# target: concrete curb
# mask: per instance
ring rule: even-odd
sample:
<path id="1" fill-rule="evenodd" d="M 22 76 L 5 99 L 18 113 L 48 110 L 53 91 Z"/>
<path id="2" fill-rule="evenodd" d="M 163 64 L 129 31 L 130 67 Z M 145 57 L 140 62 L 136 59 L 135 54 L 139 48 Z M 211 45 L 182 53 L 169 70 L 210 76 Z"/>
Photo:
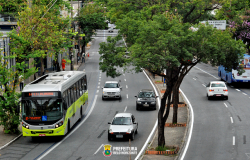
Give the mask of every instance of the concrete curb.
<path id="1" fill-rule="evenodd" d="M 4 145 L 0 147 L 0 150 L 4 149 L 6 147 L 21 137 L 22 133 L 15 138 L 9 142 Z"/>

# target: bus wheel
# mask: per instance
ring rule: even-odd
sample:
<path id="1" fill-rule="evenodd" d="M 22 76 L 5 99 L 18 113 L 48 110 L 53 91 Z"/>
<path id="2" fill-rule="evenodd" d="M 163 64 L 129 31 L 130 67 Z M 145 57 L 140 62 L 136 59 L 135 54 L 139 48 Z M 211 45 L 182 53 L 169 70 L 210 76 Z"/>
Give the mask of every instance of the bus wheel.
<path id="1" fill-rule="evenodd" d="M 80 108 L 80 112 L 79 123 L 81 120 L 83 115 L 82 112 L 82 107 Z"/>

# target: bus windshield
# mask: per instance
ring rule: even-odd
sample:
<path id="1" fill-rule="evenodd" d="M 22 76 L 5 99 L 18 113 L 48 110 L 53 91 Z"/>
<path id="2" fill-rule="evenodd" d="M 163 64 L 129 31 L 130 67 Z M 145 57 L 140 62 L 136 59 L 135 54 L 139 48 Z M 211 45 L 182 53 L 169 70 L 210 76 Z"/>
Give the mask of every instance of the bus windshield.
<path id="1" fill-rule="evenodd" d="M 36 99 L 22 100 L 22 116 L 24 120 L 29 121 L 53 121 L 61 119 L 63 116 L 62 100 L 60 99 L 56 99 L 49 98 L 45 99 Z"/>

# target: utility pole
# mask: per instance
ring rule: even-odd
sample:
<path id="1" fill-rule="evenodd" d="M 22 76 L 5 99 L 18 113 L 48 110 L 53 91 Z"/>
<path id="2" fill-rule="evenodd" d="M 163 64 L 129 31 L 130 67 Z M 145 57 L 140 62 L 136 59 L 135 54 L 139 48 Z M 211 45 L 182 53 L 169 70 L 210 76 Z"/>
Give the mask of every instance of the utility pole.
<path id="1" fill-rule="evenodd" d="M 73 53 L 73 47 L 70 47 L 69 50 L 69 54 L 71 62 L 70 66 L 70 70 L 73 71 L 74 70 L 72 61 Z M 70 22 L 71 24 L 71 28 L 73 28 L 72 17 L 73 19 L 73 12 L 72 7 L 73 9 L 72 5 L 73 6 L 72 0 L 71 1 L 71 18 Z M 74 47 L 74 41 L 73 40 L 74 36 L 72 36 L 72 41 Z"/>

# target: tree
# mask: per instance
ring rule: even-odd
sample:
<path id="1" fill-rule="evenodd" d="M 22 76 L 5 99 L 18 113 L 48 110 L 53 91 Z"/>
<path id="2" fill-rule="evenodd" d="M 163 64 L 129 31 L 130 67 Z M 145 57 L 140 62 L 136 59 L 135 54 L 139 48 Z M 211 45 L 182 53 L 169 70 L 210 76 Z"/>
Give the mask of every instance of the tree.
<path id="1" fill-rule="evenodd" d="M 0 10 L 0 14 L 6 14 L 6 13 L 10 15 L 16 16 L 18 12 L 22 11 L 23 9 L 27 7 L 27 3 L 26 3 L 22 0 L 14 0 L 8 1 L 4 0 L 0 0 L 0 6 L 1 6 Z"/>
<path id="2" fill-rule="evenodd" d="M 123 61 L 122 58 L 122 52 L 118 53 L 114 52 L 115 47 L 109 47 L 115 44 L 117 40 L 110 38 L 107 43 L 101 43 L 100 48 L 101 59 L 104 61 L 100 63 L 100 67 L 103 72 L 112 77 L 119 75 L 121 74 L 117 72 L 117 67 L 125 67 L 132 64 L 136 72 L 141 71 L 141 67 L 159 75 L 166 69 L 166 75 L 164 75 L 166 81 L 166 90 L 161 100 L 161 105 L 158 115 L 158 146 L 165 146 L 164 126 L 169 114 L 171 96 L 173 98 L 174 112 L 173 123 L 177 123 L 178 93 L 180 85 L 185 76 L 197 63 L 202 62 L 208 63 L 208 61 L 213 65 L 217 65 L 221 64 L 225 66 L 228 71 L 233 68 L 236 69 L 239 63 L 239 59 L 243 57 L 244 49 L 244 44 L 240 41 L 236 41 L 231 38 L 231 34 L 227 31 L 223 32 L 215 29 L 210 26 L 207 27 L 201 24 L 194 26 L 200 28 L 195 32 L 190 29 L 191 24 L 187 23 L 183 23 L 182 18 L 183 17 L 167 12 L 167 14 L 160 14 L 152 16 L 152 21 L 145 21 L 141 20 L 137 22 L 138 24 L 136 39 L 132 41 L 130 49 L 130 58 Z M 110 64 L 111 56 L 114 61 Z M 239 68 L 237 69 L 241 72 L 243 71 Z M 167 109 L 165 106 L 167 101 Z"/>
<path id="3" fill-rule="evenodd" d="M 76 21 L 79 22 L 79 25 L 83 34 L 84 35 L 82 40 L 81 41 L 83 45 L 82 44 L 82 49 L 81 54 L 84 53 L 85 53 L 85 47 L 87 43 L 91 41 L 91 37 L 95 34 L 95 30 L 98 29 L 104 29 L 105 27 L 106 26 L 104 12 L 105 14 L 105 9 L 101 7 L 96 4 L 87 4 L 87 5 L 83 7 L 80 11 L 80 14 L 77 18 L 76 16 Z M 80 36 L 79 33 L 78 36 Z"/>

